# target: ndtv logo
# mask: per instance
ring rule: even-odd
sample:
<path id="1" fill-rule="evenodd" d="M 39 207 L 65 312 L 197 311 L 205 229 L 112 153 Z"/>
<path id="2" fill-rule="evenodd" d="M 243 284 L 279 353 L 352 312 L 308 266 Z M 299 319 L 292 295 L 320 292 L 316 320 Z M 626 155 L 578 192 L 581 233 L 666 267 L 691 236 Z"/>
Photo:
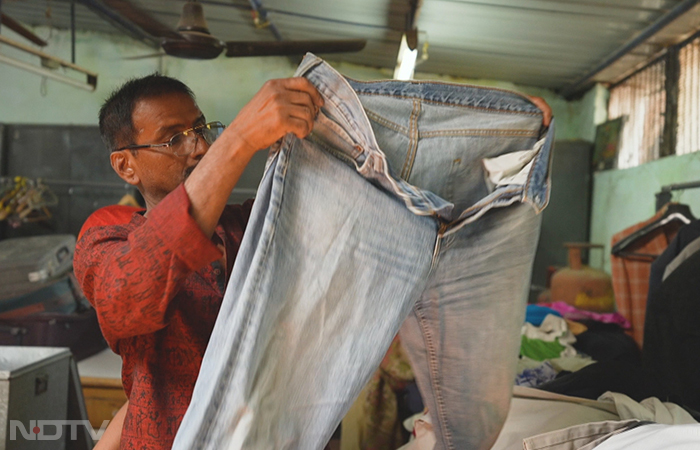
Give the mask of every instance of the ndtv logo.
<path id="1" fill-rule="evenodd" d="M 97 440 L 107 427 L 110 421 L 106 420 L 103 421 L 99 431 L 95 431 L 88 420 L 29 420 L 29 429 L 25 428 L 23 423 L 18 420 L 10 420 L 10 440 L 16 440 L 18 429 L 24 440 L 32 440 L 47 441 L 60 439 L 63 435 L 64 426 L 70 426 L 70 440 L 77 440 L 77 431 L 79 426 L 84 426 L 90 434 L 93 440 Z M 48 435 L 47 431 L 54 432 Z"/>

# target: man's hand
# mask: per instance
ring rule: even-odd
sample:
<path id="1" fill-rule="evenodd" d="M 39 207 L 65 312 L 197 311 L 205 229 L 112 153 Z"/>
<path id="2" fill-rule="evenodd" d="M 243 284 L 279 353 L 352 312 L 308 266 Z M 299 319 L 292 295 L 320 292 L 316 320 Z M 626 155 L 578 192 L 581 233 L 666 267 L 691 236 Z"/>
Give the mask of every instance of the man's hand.
<path id="1" fill-rule="evenodd" d="M 527 96 L 543 113 L 543 124 L 546 128 L 550 124 L 552 116 L 552 111 L 550 107 L 543 98 L 539 97 Z"/>
<path id="2" fill-rule="evenodd" d="M 314 86 L 305 78 L 297 77 L 293 78 L 271 80 L 266 82 L 258 93 L 253 98 L 239 113 L 227 130 L 243 142 L 250 153 L 266 148 L 288 133 L 292 133 L 302 140 L 311 132 L 316 115 L 323 104 L 323 99 Z"/>
<path id="3" fill-rule="evenodd" d="M 323 103 L 323 99 L 314 86 L 306 78 L 288 78 L 268 81 L 246 106 L 242 108 L 238 115 L 220 137 L 209 148 L 185 182 L 185 189 L 191 201 L 190 213 L 205 234 L 211 236 L 232 190 L 255 152 L 267 148 L 288 133 L 293 133 L 300 138 L 304 138 L 311 132 L 316 115 Z"/>

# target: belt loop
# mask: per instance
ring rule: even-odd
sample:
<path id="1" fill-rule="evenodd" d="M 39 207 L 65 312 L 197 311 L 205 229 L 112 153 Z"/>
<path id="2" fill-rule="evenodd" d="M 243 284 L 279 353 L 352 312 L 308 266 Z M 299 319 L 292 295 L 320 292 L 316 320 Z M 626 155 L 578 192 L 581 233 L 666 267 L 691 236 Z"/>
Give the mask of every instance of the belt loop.
<path id="1" fill-rule="evenodd" d="M 441 248 L 441 243 L 444 238 L 444 235 L 449 225 L 448 223 L 440 220 L 439 222 L 439 226 L 436 238 L 432 260 L 431 265 L 431 273 L 437 262 L 437 258 Z"/>

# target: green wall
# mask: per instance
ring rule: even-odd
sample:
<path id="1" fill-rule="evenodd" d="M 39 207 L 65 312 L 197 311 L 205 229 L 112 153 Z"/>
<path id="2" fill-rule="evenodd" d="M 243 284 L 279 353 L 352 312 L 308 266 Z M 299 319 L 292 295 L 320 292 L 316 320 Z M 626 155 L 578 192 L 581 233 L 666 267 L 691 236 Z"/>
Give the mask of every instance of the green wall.
<path id="1" fill-rule="evenodd" d="M 154 53 L 153 49 L 124 36 L 81 31 L 77 33 L 77 63 L 99 74 L 97 92 L 90 93 L 50 80 L 42 84 L 42 77 L 0 63 L 0 123 L 75 124 L 96 124 L 100 104 L 111 90 L 129 78 L 158 71 L 181 79 L 192 87 L 207 118 L 230 122 L 241 108 L 268 79 L 293 75 L 296 64 L 289 59 L 280 57 L 254 58 L 221 58 L 211 61 L 189 61 L 169 57 L 131 60 L 125 58 Z M 631 169 L 595 173 L 591 229 L 591 241 L 608 245 L 613 234 L 652 215 L 654 211 L 654 194 L 662 185 L 700 179 L 700 154 L 669 157 Z M 515 85 L 511 83 L 491 80 L 470 80 L 420 72 L 420 65 L 415 78 L 482 85 L 515 90 L 545 98 L 552 108 L 557 121 L 557 139 L 594 141 L 595 126 L 606 119 L 607 90 L 598 85 L 578 101 L 568 102 L 550 90 Z M 70 59 L 70 37 L 69 32 L 37 28 L 36 33 L 50 42 L 47 52 L 66 60 Z M 353 78 L 365 80 L 391 78 L 393 71 L 344 63 L 332 63 L 340 72 Z M 690 204 L 700 216 L 700 190 L 682 194 L 680 200 Z M 4 46 L 4 54 L 36 64 L 38 59 Z M 2 34 L 21 42 L 20 37 L 3 27 Z M 605 266 L 609 271 L 609 257 Z"/>
<path id="2" fill-rule="evenodd" d="M 597 172 L 594 176 L 593 208 L 591 226 L 591 241 L 606 245 L 605 269 L 610 272 L 610 243 L 612 236 L 628 227 L 653 216 L 655 212 L 655 194 L 664 185 L 700 180 L 700 152 L 691 154 L 667 157 L 634 168 Z M 700 188 L 674 194 L 674 200 L 688 204 L 694 212 L 696 216 L 700 216 Z"/>
<path id="3" fill-rule="evenodd" d="M 124 36 L 92 32 L 78 31 L 76 44 L 78 65 L 99 74 L 97 91 L 92 93 L 50 80 L 43 82 L 42 77 L 0 63 L 0 123 L 66 124 L 95 125 L 100 105 L 113 89 L 128 79 L 158 71 L 181 79 L 192 88 L 203 111 L 209 119 L 229 123 L 267 79 L 291 76 L 297 64 L 290 59 L 281 57 L 253 58 L 221 58 L 211 61 L 193 61 L 166 57 L 143 59 L 125 59 L 154 53 L 153 49 Z M 470 80 L 441 75 L 421 73 L 419 65 L 416 79 L 432 79 L 441 81 L 482 85 L 514 90 L 544 98 L 552 107 L 557 122 L 557 139 L 594 141 L 595 125 L 605 120 L 607 91 L 598 85 L 579 100 L 569 103 L 550 90 L 515 85 L 511 83 L 491 80 Z M 606 199 L 601 188 L 605 180 L 617 179 L 616 173 L 597 175 L 594 214 L 595 241 L 609 241 L 608 234 L 627 224 L 629 218 L 643 218 L 652 212 L 652 195 L 620 197 L 620 204 L 634 211 L 625 215 L 625 219 L 607 221 L 607 207 L 618 210 L 617 199 Z M 36 33 L 50 42 L 46 52 L 66 60 L 70 60 L 70 37 L 69 32 L 37 28 Z M 363 80 L 391 78 L 393 71 L 344 63 L 331 63 L 342 73 L 350 77 Z M 4 47 L 3 53 L 34 64 L 38 64 L 38 58 Z M 631 175 L 620 179 L 617 188 L 625 192 L 626 182 L 638 179 Z M 4 27 L 2 34 L 19 41 L 23 40 Z M 648 207 L 637 209 L 632 205 L 640 204 L 639 197 L 649 202 Z M 647 189 L 642 176 L 639 181 Z"/>
<path id="4" fill-rule="evenodd" d="M 181 79 L 192 88 L 204 113 L 210 118 L 229 123 L 241 108 L 268 79 L 291 76 L 297 64 L 288 58 L 278 57 L 254 58 L 221 58 L 211 61 L 192 61 L 168 57 L 130 60 L 126 58 L 155 53 L 154 50 L 125 36 L 78 31 L 76 42 L 76 64 L 99 74 L 97 92 L 91 93 L 50 80 L 42 84 L 42 77 L 0 63 L 0 123 L 81 124 L 96 124 L 98 111 L 101 103 L 110 91 L 129 78 L 158 71 Z M 557 119 L 557 138 L 593 140 L 594 124 L 600 122 L 595 115 L 596 106 L 605 90 L 596 88 L 578 102 L 567 102 L 549 90 L 518 86 L 511 83 L 488 80 L 470 80 L 417 72 L 416 78 L 493 86 L 520 91 L 545 98 L 551 106 Z M 50 42 L 46 52 L 66 60 L 70 60 L 70 36 L 68 32 L 39 27 L 35 31 Z M 334 63 L 340 72 L 353 78 L 364 80 L 392 78 L 392 71 L 343 63 Z M 2 53 L 36 64 L 38 58 L 4 47 Z M 3 27 L 2 34 L 22 42 L 22 39 Z"/>
<path id="5" fill-rule="evenodd" d="M 219 59 L 212 61 L 186 61 L 168 57 L 130 60 L 125 58 L 156 53 L 153 49 L 125 37 L 91 32 L 78 32 L 76 42 L 76 64 L 99 74 L 96 92 L 87 92 L 50 79 L 45 84 L 45 89 L 42 93 L 42 77 L 0 63 L 0 122 L 9 123 L 70 124 L 96 124 L 100 105 L 113 89 L 129 78 L 141 76 L 157 71 L 180 78 L 191 87 L 197 96 L 200 106 L 208 117 L 228 123 L 234 118 L 236 113 L 253 95 L 267 79 L 290 76 L 295 68 L 286 58 L 263 58 Z M 46 52 L 66 60 L 70 60 L 70 36 L 67 32 L 53 30 Z M 38 64 L 38 58 L 5 47 L 2 53 L 34 64 Z M 8 30 L 3 29 L 2 35 L 22 41 Z M 48 29 L 38 28 L 36 33 L 43 37 L 49 35 Z"/>

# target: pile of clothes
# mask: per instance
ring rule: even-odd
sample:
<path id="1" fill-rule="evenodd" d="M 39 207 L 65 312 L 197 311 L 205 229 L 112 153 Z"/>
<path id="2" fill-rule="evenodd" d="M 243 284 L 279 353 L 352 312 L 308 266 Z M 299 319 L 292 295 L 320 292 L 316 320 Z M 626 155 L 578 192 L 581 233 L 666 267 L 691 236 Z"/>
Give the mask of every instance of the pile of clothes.
<path id="1" fill-rule="evenodd" d="M 564 302 L 555 302 L 550 304 L 528 305 L 525 323 L 522 328 L 520 355 L 518 363 L 518 373 L 515 379 L 515 384 L 520 386 L 539 387 L 558 378 L 580 370 L 599 361 L 624 360 L 634 363 L 639 361 L 639 351 L 633 340 L 623 332 L 631 326 L 624 317 L 617 313 L 597 313 L 578 309 Z"/>

